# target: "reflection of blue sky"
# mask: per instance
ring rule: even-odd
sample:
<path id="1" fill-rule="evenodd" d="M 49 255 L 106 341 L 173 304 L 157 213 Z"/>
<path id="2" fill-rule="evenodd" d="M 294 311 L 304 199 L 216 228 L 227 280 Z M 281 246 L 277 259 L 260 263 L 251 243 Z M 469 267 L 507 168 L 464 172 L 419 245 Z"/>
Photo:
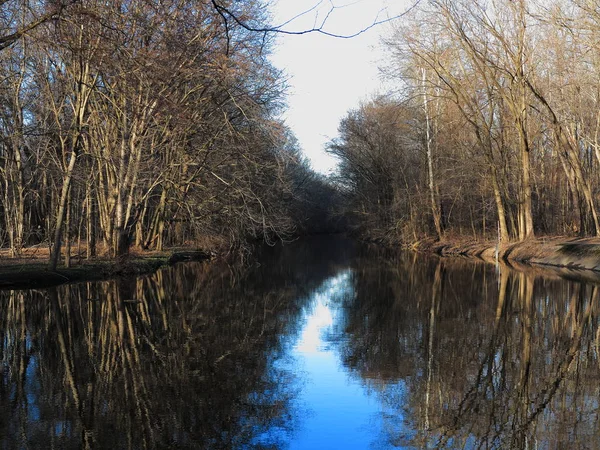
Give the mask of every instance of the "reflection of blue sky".
<path id="1" fill-rule="evenodd" d="M 296 407 L 292 414 L 301 414 L 295 422 L 297 425 L 292 436 L 288 436 L 287 445 L 289 449 L 355 449 L 385 448 L 392 447 L 384 441 L 390 415 L 395 413 L 383 406 L 373 386 L 367 387 L 362 379 L 351 373 L 343 366 L 336 344 L 344 340 L 342 327 L 335 327 L 343 313 L 344 300 L 354 296 L 352 271 L 346 270 L 327 280 L 311 295 L 306 313 L 303 318 L 303 325 L 294 345 L 289 348 L 289 368 L 301 378 L 302 388 L 295 401 Z M 269 433 L 281 433 L 277 429 Z M 331 336 L 338 332 L 340 336 Z"/>
<path id="2" fill-rule="evenodd" d="M 39 377 L 39 359 L 33 348 L 33 343 L 30 335 L 27 334 L 24 341 L 25 347 L 21 356 L 24 360 L 25 365 L 21 368 L 24 370 L 24 377 L 20 379 L 23 383 L 21 392 L 18 385 L 15 381 L 20 374 L 11 371 L 11 363 L 8 352 L 4 355 L 4 359 L 0 362 L 2 366 L 0 381 L 4 383 L 10 383 L 10 402 L 0 406 L 3 415 L 9 418 L 12 413 L 12 422 L 10 426 L 16 429 L 23 425 L 20 421 L 25 420 L 28 428 L 27 433 L 31 434 L 34 428 L 41 423 L 41 414 L 39 404 L 39 400 L 41 396 L 41 387 Z M 7 333 L 3 344 L 4 348 L 19 347 L 20 342 L 18 338 Z M 26 417 L 18 417 L 13 413 L 14 407 L 25 406 L 24 410 L 26 413 Z M 24 434 L 21 438 L 25 439 Z"/>
<path id="3" fill-rule="evenodd" d="M 26 383 L 25 390 L 27 398 L 28 414 L 28 418 L 30 422 L 36 422 L 40 420 L 40 410 L 38 404 L 38 400 L 41 394 L 41 389 L 38 375 L 38 357 L 32 355 L 29 359 L 29 363 L 26 372 Z"/>

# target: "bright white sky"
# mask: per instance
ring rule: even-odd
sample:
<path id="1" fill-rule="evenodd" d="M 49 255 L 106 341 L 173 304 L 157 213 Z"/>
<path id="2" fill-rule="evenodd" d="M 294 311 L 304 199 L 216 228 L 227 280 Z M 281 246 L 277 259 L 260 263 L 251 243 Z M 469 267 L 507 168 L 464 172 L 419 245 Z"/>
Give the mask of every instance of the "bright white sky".
<path id="1" fill-rule="evenodd" d="M 287 124 L 295 134 L 305 155 L 309 158 L 314 169 L 322 173 L 329 173 L 336 167 L 335 160 L 324 152 L 325 144 L 336 136 L 339 123 L 349 109 L 357 107 L 360 101 L 383 89 L 378 72 L 378 63 L 384 55 L 379 48 L 380 37 L 388 28 L 387 24 L 372 28 L 359 36 L 349 39 L 334 38 L 315 33 L 300 35 L 278 35 L 278 43 L 272 58 L 275 65 L 285 71 L 289 78 L 290 89 L 288 99 L 289 110 L 284 117 Z M 402 0 L 337 0 L 332 3 L 343 8 L 335 10 L 328 19 L 324 29 L 335 34 L 349 35 L 363 29 L 376 20 L 378 13 L 380 20 L 403 12 L 408 1 Z M 279 24 L 316 5 L 319 0 L 278 0 L 273 4 L 274 22 Z M 321 18 L 330 10 L 331 1 L 323 1 L 318 11 L 309 12 L 284 28 L 291 31 L 313 28 L 316 17 Z"/>

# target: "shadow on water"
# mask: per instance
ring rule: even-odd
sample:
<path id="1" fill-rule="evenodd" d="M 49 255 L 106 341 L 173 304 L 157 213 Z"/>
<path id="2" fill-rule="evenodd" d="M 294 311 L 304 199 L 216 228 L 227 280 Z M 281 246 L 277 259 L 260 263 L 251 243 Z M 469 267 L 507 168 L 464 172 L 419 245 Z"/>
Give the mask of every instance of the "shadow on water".
<path id="1" fill-rule="evenodd" d="M 0 291 L 0 448 L 302 448 L 294 440 L 311 431 L 311 421 L 299 413 L 298 400 L 309 398 L 302 392 L 313 390 L 316 397 L 329 395 L 306 386 L 305 376 L 319 376 L 319 365 L 296 368 L 293 363 L 306 346 L 307 331 L 313 324 L 322 341 L 308 355 L 331 358 L 325 361 L 360 388 L 350 391 L 378 405 L 377 423 L 371 427 L 373 448 L 600 448 L 599 400 L 600 362 L 599 291 L 596 285 L 503 269 L 498 273 L 492 266 L 404 254 L 392 261 L 354 247 L 348 240 L 323 237 L 262 251 L 258 267 L 239 273 L 222 266 L 185 263 L 142 278 L 61 286 L 49 290 Z M 324 415 L 340 414 L 343 407 L 317 402 L 306 407 Z M 329 308 L 328 321 L 314 322 L 316 308 Z M 335 283 L 343 283 L 343 295 L 336 293 Z M 350 410 L 338 426 L 350 423 Z"/>

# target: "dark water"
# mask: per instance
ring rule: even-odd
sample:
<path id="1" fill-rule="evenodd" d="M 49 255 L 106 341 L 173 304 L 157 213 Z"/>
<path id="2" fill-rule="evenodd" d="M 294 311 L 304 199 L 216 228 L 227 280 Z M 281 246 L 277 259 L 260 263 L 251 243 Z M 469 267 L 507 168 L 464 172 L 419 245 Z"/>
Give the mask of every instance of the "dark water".
<path id="1" fill-rule="evenodd" d="M 344 240 L 315 239 L 263 251 L 259 266 L 244 274 L 218 265 L 182 264 L 143 278 L 64 286 L 50 290 L 0 291 L 0 448 L 77 448 L 354 449 L 423 448 L 600 448 L 600 319 L 599 292 L 595 285 L 512 271 L 459 260 L 441 260 L 405 254 L 393 260 L 366 253 Z"/>

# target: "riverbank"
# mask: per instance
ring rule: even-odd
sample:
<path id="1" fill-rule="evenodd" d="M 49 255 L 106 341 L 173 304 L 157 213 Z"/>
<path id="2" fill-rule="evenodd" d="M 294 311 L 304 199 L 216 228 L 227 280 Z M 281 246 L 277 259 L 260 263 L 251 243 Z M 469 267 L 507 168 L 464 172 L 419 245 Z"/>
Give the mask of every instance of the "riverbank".
<path id="1" fill-rule="evenodd" d="M 193 251 L 182 251 L 160 252 L 136 254 L 120 265 L 113 260 L 105 259 L 85 260 L 78 262 L 69 268 L 60 267 L 53 271 L 47 268 L 47 258 L 28 258 L 14 259 L 4 258 L 0 264 L 0 289 L 20 289 L 45 288 L 73 282 L 98 281 L 118 277 L 133 276 L 153 273 L 160 268 L 184 261 L 203 261 L 212 259 L 215 255 L 211 252 L 197 250 Z"/>
<path id="2" fill-rule="evenodd" d="M 495 242 L 483 241 L 479 242 L 459 239 L 444 241 L 424 240 L 412 245 L 413 250 L 438 254 L 442 256 L 459 256 L 479 258 L 488 262 L 496 262 L 496 250 L 498 254 L 498 258 L 509 264 L 513 263 L 591 271 L 600 272 L 600 238 L 545 237 L 502 245 L 497 249 Z"/>
<path id="3" fill-rule="evenodd" d="M 591 271 L 590 276 L 595 280 L 600 280 L 600 238 L 545 237 L 504 245 L 496 249 L 496 243 L 489 241 L 478 241 L 456 238 L 443 241 L 425 239 L 411 245 L 412 250 L 425 253 L 434 253 L 444 257 L 460 257 L 475 258 L 491 263 L 495 263 L 497 249 L 499 259 L 508 264 L 522 269 L 524 265 L 560 269 L 562 276 L 574 275 L 574 271 Z M 200 250 L 194 251 L 177 251 L 138 253 L 134 254 L 123 264 L 118 264 L 113 260 L 106 259 L 84 260 L 79 261 L 70 268 L 60 268 L 51 272 L 47 267 L 47 258 L 38 255 L 20 259 L 13 259 L 4 257 L 0 258 L 0 289 L 44 288 L 72 282 L 97 281 L 123 276 L 132 276 L 152 273 L 162 267 L 171 265 L 181 261 L 202 261 L 214 258 L 214 253 Z"/>

